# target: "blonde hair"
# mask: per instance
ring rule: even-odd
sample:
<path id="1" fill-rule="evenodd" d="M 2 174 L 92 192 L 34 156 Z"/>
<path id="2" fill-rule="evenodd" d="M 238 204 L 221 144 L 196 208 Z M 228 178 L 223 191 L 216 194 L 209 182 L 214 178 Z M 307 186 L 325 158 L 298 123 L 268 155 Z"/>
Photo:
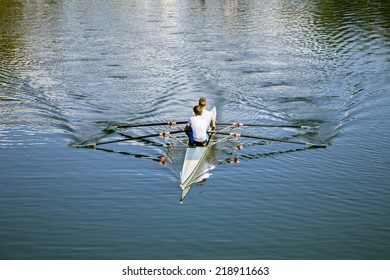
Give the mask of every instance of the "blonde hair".
<path id="1" fill-rule="evenodd" d="M 205 108 L 207 104 L 206 98 L 203 97 L 199 99 L 199 104 L 198 102 L 199 106 L 201 106 L 203 108 Z"/>

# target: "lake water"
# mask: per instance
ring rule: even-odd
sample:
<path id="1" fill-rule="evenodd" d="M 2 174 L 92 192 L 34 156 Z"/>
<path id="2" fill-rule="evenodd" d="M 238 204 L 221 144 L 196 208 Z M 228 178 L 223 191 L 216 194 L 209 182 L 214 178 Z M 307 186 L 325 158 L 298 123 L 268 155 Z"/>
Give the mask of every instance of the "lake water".
<path id="1" fill-rule="evenodd" d="M 390 2 L 386 0 L 362 1 L 254 0 L 58 1 L 21 1 L 1 0 L 0 5 L 0 259 L 390 259 L 390 121 Z M 312 126 L 309 130 L 302 129 L 241 127 L 239 133 L 315 143 L 326 143 L 328 148 L 310 149 L 303 145 L 238 138 L 216 145 L 212 152 L 212 175 L 202 183 L 194 184 L 180 204 L 182 192 L 178 183 L 179 161 L 167 166 L 159 164 L 160 157 L 168 153 L 161 138 L 103 145 L 96 149 L 77 149 L 74 145 L 121 137 L 106 130 L 112 125 L 186 120 L 200 97 L 206 97 L 209 105 L 218 107 L 218 121 Z M 162 127 L 121 130 L 131 135 L 144 135 L 161 131 Z M 178 159 L 184 155 L 184 146 L 171 152 Z M 233 150 L 240 143 L 245 149 Z"/>

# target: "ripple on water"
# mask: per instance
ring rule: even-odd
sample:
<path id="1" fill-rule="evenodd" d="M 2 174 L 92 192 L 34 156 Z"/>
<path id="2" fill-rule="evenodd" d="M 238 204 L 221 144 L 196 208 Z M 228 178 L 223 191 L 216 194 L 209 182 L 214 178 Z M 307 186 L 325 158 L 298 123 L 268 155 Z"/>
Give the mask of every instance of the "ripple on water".
<path id="1" fill-rule="evenodd" d="M 388 258 L 388 238 L 389 162 L 388 158 L 389 56 L 389 0 L 358 1 L 283 1 L 234 1 L 135 1 L 0 1 L 0 143 L 2 162 L 0 217 L 7 229 L 3 239 L 8 256 L 19 258 L 130 258 L 266 258 Z M 309 125 L 311 129 L 240 128 L 239 132 L 269 137 L 330 144 L 327 149 L 316 149 L 294 144 L 240 138 L 216 144 L 213 175 L 200 185 L 195 185 L 187 195 L 185 203 L 178 208 L 181 191 L 176 181 L 185 148 L 167 151 L 160 140 L 113 144 L 93 150 L 68 148 L 65 142 L 83 142 L 122 137 L 108 128 L 112 125 L 186 120 L 201 95 L 218 108 L 218 119 L 222 122 L 276 123 L 283 125 Z M 158 164 L 160 156 L 174 154 L 175 160 L 169 170 Z M 131 135 L 142 135 L 160 131 L 160 127 L 125 131 Z M 31 253 L 20 249 L 20 241 L 29 248 L 42 248 Z"/>

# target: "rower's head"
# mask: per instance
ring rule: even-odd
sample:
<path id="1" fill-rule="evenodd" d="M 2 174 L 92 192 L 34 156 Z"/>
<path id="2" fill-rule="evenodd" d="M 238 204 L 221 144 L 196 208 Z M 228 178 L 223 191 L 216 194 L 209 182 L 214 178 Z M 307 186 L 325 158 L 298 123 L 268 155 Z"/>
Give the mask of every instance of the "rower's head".
<path id="1" fill-rule="evenodd" d="M 202 115 L 202 111 L 203 111 L 202 107 L 198 105 L 195 105 L 193 109 L 195 116 L 199 116 Z"/>
<path id="2" fill-rule="evenodd" d="M 202 108 L 206 108 L 207 104 L 206 98 L 203 97 L 199 99 L 199 101 L 198 105 L 202 107 Z"/>

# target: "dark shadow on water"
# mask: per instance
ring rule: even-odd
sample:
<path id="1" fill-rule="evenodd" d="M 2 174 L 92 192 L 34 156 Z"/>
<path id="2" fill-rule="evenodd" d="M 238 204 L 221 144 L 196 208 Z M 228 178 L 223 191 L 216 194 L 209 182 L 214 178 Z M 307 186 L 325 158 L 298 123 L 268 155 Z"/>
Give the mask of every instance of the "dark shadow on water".
<path id="1" fill-rule="evenodd" d="M 230 148 L 222 150 L 220 149 L 216 149 L 215 145 L 211 147 L 207 156 L 199 169 L 198 173 L 192 183 L 184 189 L 179 188 L 181 192 L 180 197 L 180 203 L 182 203 L 190 191 L 193 186 L 206 186 L 208 178 L 212 175 L 211 171 L 221 165 L 234 164 L 238 164 L 243 161 L 265 158 L 306 151 L 319 148 L 315 147 L 307 146 L 300 148 L 283 149 L 281 146 L 277 151 L 263 153 L 251 154 L 250 153 L 237 155 L 236 151 L 239 149 L 232 149 L 232 144 L 238 144 L 233 141 L 229 141 Z M 172 172 L 176 175 L 178 184 L 179 184 L 180 172 L 179 170 L 182 159 L 178 159 L 180 152 L 176 150 L 175 146 L 167 145 L 144 139 L 144 140 L 136 141 L 142 143 L 144 147 L 160 147 L 166 149 L 161 151 L 161 155 L 154 155 L 124 151 L 100 147 L 94 147 L 89 149 L 110 153 L 114 153 L 139 159 L 144 159 L 151 160 L 172 170 Z M 254 146 L 268 146 L 274 143 L 264 142 L 257 142 L 247 145 L 237 145 L 242 149 L 248 148 Z"/>

